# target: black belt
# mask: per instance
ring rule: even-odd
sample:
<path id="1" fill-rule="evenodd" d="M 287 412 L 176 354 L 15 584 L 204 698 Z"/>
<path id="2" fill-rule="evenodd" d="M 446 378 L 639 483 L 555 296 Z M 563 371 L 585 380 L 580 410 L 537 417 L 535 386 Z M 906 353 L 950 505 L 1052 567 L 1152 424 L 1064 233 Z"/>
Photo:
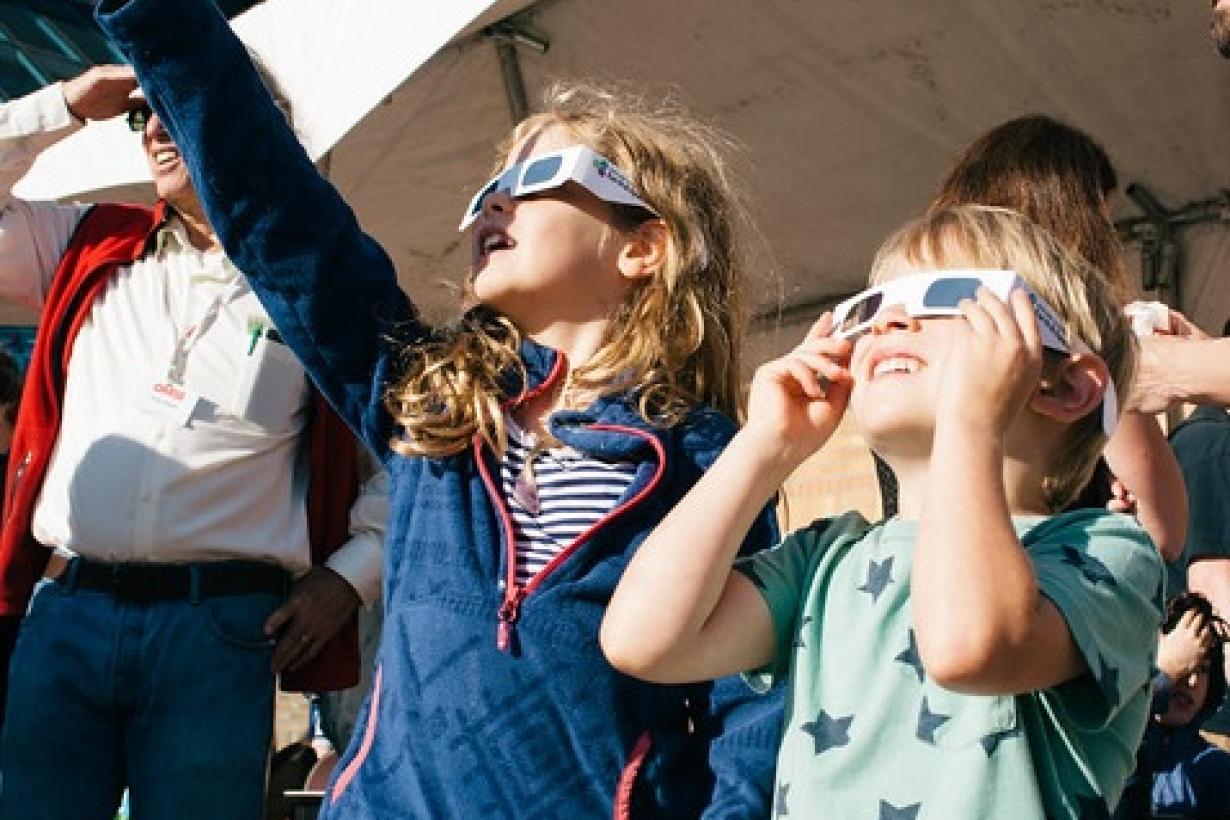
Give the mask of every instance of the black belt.
<path id="1" fill-rule="evenodd" d="M 283 595 L 288 591 L 290 582 L 288 573 L 280 567 L 271 564 L 251 561 L 221 561 L 184 564 L 164 564 L 137 562 L 108 563 L 77 557 L 68 561 L 67 566 L 53 579 L 68 589 L 107 592 L 124 601 L 147 602 L 183 599 L 192 600 L 215 596 L 267 593 Z"/>

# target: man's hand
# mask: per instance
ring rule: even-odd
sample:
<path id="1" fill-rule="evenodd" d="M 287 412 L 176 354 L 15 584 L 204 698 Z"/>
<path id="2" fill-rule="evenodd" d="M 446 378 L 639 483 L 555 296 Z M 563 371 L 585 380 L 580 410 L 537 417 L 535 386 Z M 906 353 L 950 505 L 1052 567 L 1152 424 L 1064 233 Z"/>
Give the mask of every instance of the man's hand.
<path id="1" fill-rule="evenodd" d="M 361 599 L 352 586 L 336 572 L 326 567 L 314 567 L 295 583 L 285 603 L 270 615 L 265 624 L 265 634 L 279 637 L 272 659 L 272 672 L 294 671 L 313 658 L 340 629 L 361 605 Z"/>
<path id="2" fill-rule="evenodd" d="M 93 67 L 74 78 L 65 82 L 63 87 L 65 100 L 69 111 L 80 120 L 102 120 L 112 118 L 141 104 L 141 98 L 133 95 L 138 91 L 138 85 L 133 68 L 121 65 L 102 65 Z"/>
<path id="3" fill-rule="evenodd" d="M 1127 409 L 1144 414 L 1155 414 L 1163 412 L 1183 400 L 1182 392 L 1174 380 L 1175 363 L 1185 356 L 1195 355 L 1193 351 L 1184 348 L 1193 343 L 1182 337 L 1167 335 L 1154 335 L 1141 338 L 1139 362 Z"/>
<path id="4" fill-rule="evenodd" d="M 1139 338 L 1141 352 L 1132 392 L 1128 399 L 1126 409 L 1146 414 L 1158 414 L 1189 398 L 1177 383 L 1175 377 L 1177 365 L 1187 359 L 1198 359 L 1207 353 L 1198 345 L 1191 347 L 1190 342 L 1210 340 L 1209 336 L 1179 311 L 1172 308 L 1168 311 L 1168 327 L 1156 329 L 1153 334 Z"/>

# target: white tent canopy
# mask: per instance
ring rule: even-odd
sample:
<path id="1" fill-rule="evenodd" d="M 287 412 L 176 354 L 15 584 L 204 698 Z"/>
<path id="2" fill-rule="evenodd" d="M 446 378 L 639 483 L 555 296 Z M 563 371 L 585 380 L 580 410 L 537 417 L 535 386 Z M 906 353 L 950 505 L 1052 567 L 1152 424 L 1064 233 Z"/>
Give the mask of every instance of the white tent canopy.
<path id="1" fill-rule="evenodd" d="M 482 34 L 482 25 L 521 11 L 516 24 L 550 43 L 545 53 L 521 46 L 518 59 L 531 106 L 551 80 L 582 77 L 623 81 L 633 88 L 671 92 L 695 113 L 733 135 L 744 147 L 737 164 L 772 257 L 760 256 L 757 308 L 763 315 L 781 306 L 799 306 L 790 319 L 806 320 L 824 303 L 860 287 L 873 249 L 889 231 L 924 205 L 957 151 L 982 131 L 1022 112 L 1046 112 L 1089 131 L 1109 149 L 1124 182 L 1142 182 L 1168 207 L 1219 196 L 1230 183 L 1230 66 L 1208 43 L 1207 4 L 1160 0 L 1023 0 L 1013 3 L 962 0 L 804 3 L 793 0 L 741 2 L 621 0 L 605 3 L 561 0 L 408 4 L 400 0 L 268 0 L 236 23 L 269 61 L 291 93 L 299 126 L 317 155 L 339 140 L 325 159 L 329 174 L 399 265 L 403 284 L 433 315 L 447 314 L 454 297 L 439 281 L 456 281 L 468 257 L 454 228 L 465 202 L 491 169 L 493 144 L 507 132 L 511 119 L 495 42 Z M 1230 278 L 1216 275 L 1230 263 L 1230 221 L 1188 230 L 1182 307 L 1213 331 L 1230 315 Z M 84 172 L 120 165 L 118 149 L 102 148 L 106 125 L 82 140 L 80 165 L 49 154 L 19 193 L 56 196 L 128 182 L 132 175 L 100 180 Z M 781 337 L 763 335 L 761 352 L 782 347 L 799 332 L 792 328 Z M 1126 198 L 1115 207 L 1121 217 L 1138 213 Z"/>

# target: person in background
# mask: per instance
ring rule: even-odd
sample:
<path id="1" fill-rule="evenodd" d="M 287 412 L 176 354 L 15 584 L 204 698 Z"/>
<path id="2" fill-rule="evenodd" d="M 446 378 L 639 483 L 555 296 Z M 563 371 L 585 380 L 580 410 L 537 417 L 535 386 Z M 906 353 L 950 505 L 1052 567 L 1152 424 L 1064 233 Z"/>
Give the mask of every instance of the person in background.
<path id="1" fill-rule="evenodd" d="M 1200 594 L 1210 602 L 1215 613 L 1223 619 L 1230 615 L 1230 509 L 1226 506 L 1230 493 L 1230 414 L 1223 405 L 1205 404 L 1198 407 L 1171 432 L 1170 442 L 1182 471 L 1191 510 L 1191 521 L 1182 556 L 1170 568 L 1168 589 L 1175 594 L 1188 590 Z M 1214 739 L 1223 748 L 1230 748 L 1230 704 L 1223 699 L 1212 702 L 1213 714 L 1205 721 L 1204 731 L 1217 735 Z M 1222 337 L 1230 328 L 1229 321 Z"/>
<path id="2" fill-rule="evenodd" d="M 1196 593 L 1184 593 L 1169 600 L 1158 648 L 1150 720 L 1138 754 L 1138 763 L 1113 820 L 1150 820 L 1154 818 L 1198 818 L 1202 820 L 1224 820 L 1230 817 L 1230 754 L 1210 744 L 1199 733 L 1205 721 L 1225 696 L 1224 642 L 1228 637 L 1226 623 L 1214 615 L 1209 600 Z"/>
<path id="3" fill-rule="evenodd" d="M 1135 291 L 1123 260 L 1123 251 L 1110 216 L 1110 201 L 1118 187 L 1117 175 L 1106 151 L 1085 132 L 1047 116 L 1034 114 L 1015 118 L 993 128 L 966 148 L 944 179 L 930 207 L 935 210 L 964 204 L 979 204 L 1012 208 L 1051 233 L 1060 243 L 1086 260 L 1102 275 L 1118 303 L 1127 305 Z M 1109 506 L 1122 512 L 1127 506 L 1117 502 L 1115 480 L 1133 497 L 1134 511 L 1166 561 L 1174 561 L 1182 549 L 1188 518 L 1186 501 L 1178 465 L 1154 416 L 1130 411 L 1124 414 L 1089 485 L 1073 503 L 1075 508 Z"/>
<path id="4" fill-rule="evenodd" d="M 360 602 L 377 596 L 387 494 L 378 480 L 359 487 L 355 439 L 317 396 L 243 276 L 224 254 L 198 200 L 175 144 L 142 100 L 131 68 L 102 66 L 0 106 L 0 296 L 40 311 L 39 326 L 13 435 L 0 548 L 0 613 L 12 656 L 0 758 L 0 818 L 59 820 L 111 817 L 127 787 L 134 816 L 199 820 L 248 820 L 262 815 L 276 674 L 285 686 L 315 690 L 357 681 L 357 647 L 345 640 Z M 19 200 L 9 192 L 40 152 L 92 121 L 126 114 L 146 156 L 159 200 L 154 208 L 114 204 L 90 207 Z"/>

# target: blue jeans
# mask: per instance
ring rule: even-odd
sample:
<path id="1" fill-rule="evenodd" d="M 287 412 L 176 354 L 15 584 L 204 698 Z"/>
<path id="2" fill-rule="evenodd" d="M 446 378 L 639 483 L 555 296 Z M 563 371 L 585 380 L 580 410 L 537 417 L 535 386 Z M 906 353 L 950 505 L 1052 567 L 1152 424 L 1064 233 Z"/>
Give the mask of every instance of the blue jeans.
<path id="1" fill-rule="evenodd" d="M 19 635 L 10 671 L 10 687 L 0 755 L 0 820 L 112 820 L 125 787 L 129 788 L 132 820 L 258 820 L 262 818 L 268 754 L 272 736 L 274 678 L 270 671 L 272 647 L 262 633 L 263 622 L 280 603 L 277 595 L 257 594 L 150 603 L 121 602 L 109 593 L 73 590 L 58 582 L 44 582 L 37 588 Z"/>

